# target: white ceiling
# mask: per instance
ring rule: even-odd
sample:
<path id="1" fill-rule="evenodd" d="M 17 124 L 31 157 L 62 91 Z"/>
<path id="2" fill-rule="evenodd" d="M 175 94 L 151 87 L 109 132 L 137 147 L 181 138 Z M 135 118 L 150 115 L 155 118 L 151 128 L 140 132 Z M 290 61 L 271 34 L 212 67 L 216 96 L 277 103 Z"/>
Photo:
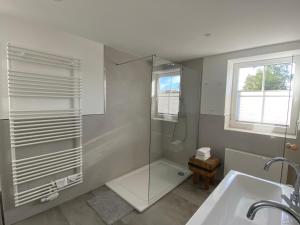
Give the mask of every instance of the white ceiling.
<path id="1" fill-rule="evenodd" d="M 0 13 L 16 16 L 22 19 L 44 24 L 94 40 L 98 41 L 115 48 L 140 56 L 148 55 L 154 53 L 173 60 L 183 60 L 248 48 L 296 40 L 300 40 L 300 0 L 62 0 L 0 0 Z M 211 33 L 211 37 L 205 37 L 205 33 Z"/>

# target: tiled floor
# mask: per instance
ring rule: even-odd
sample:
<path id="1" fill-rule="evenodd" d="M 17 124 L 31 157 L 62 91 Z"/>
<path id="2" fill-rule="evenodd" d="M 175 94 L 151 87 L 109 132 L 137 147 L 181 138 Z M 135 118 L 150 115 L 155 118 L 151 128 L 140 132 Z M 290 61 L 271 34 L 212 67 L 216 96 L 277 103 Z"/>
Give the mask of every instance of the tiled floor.
<path id="1" fill-rule="evenodd" d="M 213 187 L 208 191 L 203 190 L 197 185 L 193 185 L 191 179 L 186 181 L 164 197 L 151 207 L 142 213 L 139 213 L 135 211 L 126 216 L 113 225 L 184 225 L 209 195 L 213 189 Z M 15 224 L 16 225 L 92 225 L 105 225 L 104 223 L 95 211 L 89 207 L 86 201 L 92 198 L 93 194 L 91 192 L 65 203 L 59 206 Z"/>

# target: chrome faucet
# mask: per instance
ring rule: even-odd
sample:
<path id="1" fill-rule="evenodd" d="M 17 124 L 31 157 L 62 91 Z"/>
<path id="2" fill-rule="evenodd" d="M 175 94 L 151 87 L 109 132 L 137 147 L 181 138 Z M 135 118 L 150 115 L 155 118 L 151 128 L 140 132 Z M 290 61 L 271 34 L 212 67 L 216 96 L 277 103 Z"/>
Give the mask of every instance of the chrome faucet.
<path id="1" fill-rule="evenodd" d="M 279 162 L 286 163 L 292 167 L 295 170 L 297 177 L 292 194 L 291 194 L 289 199 L 284 195 L 282 196 L 288 205 L 284 204 L 274 201 L 268 200 L 264 200 L 256 202 L 250 206 L 248 210 L 247 217 L 251 220 L 253 220 L 257 212 L 258 211 L 263 208 L 275 208 L 283 211 L 289 214 L 290 215 L 300 224 L 300 214 L 297 212 L 300 212 L 300 195 L 299 191 L 300 183 L 300 169 L 299 165 L 293 162 L 292 162 L 285 158 L 281 157 L 276 157 L 271 159 L 267 162 L 266 163 L 264 167 L 264 170 L 268 171 L 271 165 L 275 162 Z"/>
<path id="2" fill-rule="evenodd" d="M 290 200 L 294 207 L 299 208 L 300 206 L 300 198 L 299 194 L 300 180 L 300 169 L 299 165 L 293 162 L 292 162 L 285 158 L 281 157 L 276 157 L 271 159 L 265 164 L 264 169 L 264 170 L 268 171 L 271 165 L 275 162 L 282 162 L 286 163 L 292 167 L 295 170 L 297 177 L 296 181 L 294 185 L 294 190 L 291 195 L 290 198 Z"/>
<path id="3" fill-rule="evenodd" d="M 296 211 L 289 207 L 280 203 L 273 201 L 267 200 L 269 201 L 262 200 L 264 201 L 259 201 L 251 205 L 249 209 L 248 208 L 247 218 L 251 220 L 253 220 L 256 214 L 260 209 L 267 208 L 275 208 L 283 211 L 289 214 L 290 215 L 300 224 L 300 216 Z"/>

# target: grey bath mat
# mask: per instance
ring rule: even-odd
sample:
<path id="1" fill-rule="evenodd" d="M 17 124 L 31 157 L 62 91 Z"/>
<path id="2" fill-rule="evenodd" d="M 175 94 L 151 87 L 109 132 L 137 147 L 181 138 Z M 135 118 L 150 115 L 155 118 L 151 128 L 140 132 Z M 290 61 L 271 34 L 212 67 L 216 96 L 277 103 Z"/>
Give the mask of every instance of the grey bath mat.
<path id="1" fill-rule="evenodd" d="M 87 201 L 90 206 L 96 211 L 106 224 L 111 225 L 130 213 L 134 210 L 132 206 L 131 206 L 125 201 L 112 191 L 105 186 L 104 186 L 92 192 L 95 196 L 95 197 Z"/>

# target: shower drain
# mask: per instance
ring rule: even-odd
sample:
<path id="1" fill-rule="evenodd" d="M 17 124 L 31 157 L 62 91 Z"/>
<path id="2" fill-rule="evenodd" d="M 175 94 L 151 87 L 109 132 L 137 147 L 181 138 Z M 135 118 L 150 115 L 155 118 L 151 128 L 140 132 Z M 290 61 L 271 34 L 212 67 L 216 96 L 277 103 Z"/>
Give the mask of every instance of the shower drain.
<path id="1" fill-rule="evenodd" d="M 185 175 L 184 172 L 181 171 L 177 173 L 179 176 L 184 176 Z"/>

